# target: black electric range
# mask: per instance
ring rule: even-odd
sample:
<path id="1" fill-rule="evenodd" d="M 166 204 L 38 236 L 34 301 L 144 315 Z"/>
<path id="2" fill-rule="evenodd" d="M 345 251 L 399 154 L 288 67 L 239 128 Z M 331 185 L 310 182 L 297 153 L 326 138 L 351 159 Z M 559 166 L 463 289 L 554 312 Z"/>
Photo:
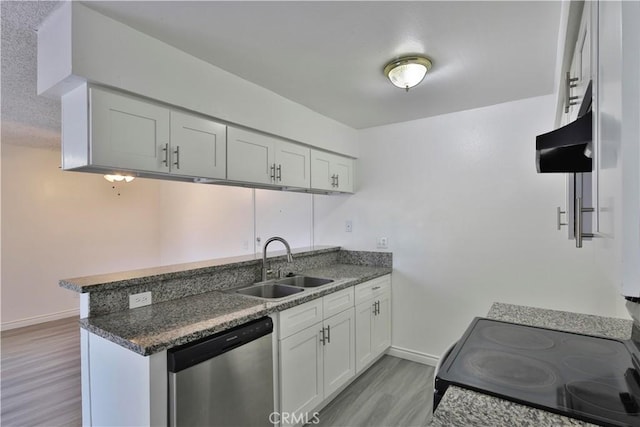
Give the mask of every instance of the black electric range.
<path id="1" fill-rule="evenodd" d="M 449 385 L 454 385 L 603 426 L 640 426 L 640 349 L 631 341 L 622 341 L 480 318 L 476 318 L 456 345 L 445 357 L 435 378 L 434 410 Z"/>

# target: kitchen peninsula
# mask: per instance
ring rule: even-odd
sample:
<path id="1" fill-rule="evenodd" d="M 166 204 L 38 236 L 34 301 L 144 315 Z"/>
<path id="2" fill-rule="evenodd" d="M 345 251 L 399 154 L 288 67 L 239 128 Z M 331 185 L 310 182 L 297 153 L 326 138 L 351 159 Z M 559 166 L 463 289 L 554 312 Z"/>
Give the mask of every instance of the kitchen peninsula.
<path id="1" fill-rule="evenodd" d="M 116 423 L 167 425 L 167 350 L 266 316 L 274 318 L 274 332 L 278 331 L 278 314 L 288 309 L 321 300 L 328 295 L 346 291 L 351 311 L 359 301 L 357 296 L 372 288 L 369 284 L 388 277 L 382 287 L 389 296 L 382 311 L 379 300 L 375 301 L 377 312 L 386 311 L 384 318 L 389 320 L 382 345 L 384 350 L 390 345 L 390 276 L 392 265 L 392 253 L 347 251 L 335 246 L 293 250 L 293 263 L 288 263 L 283 252 L 269 258 L 272 270 L 330 279 L 332 283 L 314 288 L 309 288 L 293 296 L 275 300 L 265 300 L 234 293 L 233 289 L 259 281 L 262 261 L 252 256 L 207 261 L 113 274 L 61 280 L 60 286 L 81 293 L 83 418 L 94 424 Z M 143 292 L 151 292 L 151 305 L 129 309 L 129 295 L 136 295 Z M 352 374 L 328 399 L 341 391 L 356 375 L 356 342 L 352 340 L 349 361 Z M 377 360 L 381 353 L 367 360 L 364 369 Z M 278 344 L 278 333 L 274 333 L 274 350 Z M 370 300 L 362 302 L 370 308 Z"/>

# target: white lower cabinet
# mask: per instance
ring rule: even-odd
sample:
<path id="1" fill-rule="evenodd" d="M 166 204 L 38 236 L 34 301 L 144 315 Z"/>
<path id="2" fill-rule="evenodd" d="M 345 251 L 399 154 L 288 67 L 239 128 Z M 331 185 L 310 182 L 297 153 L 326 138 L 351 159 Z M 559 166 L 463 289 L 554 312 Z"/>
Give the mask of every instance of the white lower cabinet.
<path id="1" fill-rule="evenodd" d="M 313 411 L 328 397 L 351 379 L 355 374 L 355 319 L 353 303 L 353 288 L 349 288 L 287 310 L 280 313 L 280 339 L 279 343 L 280 359 L 280 412 L 282 425 L 298 425 L 313 419 Z M 316 314 L 321 307 L 325 313 L 334 313 L 338 306 L 344 310 L 325 318 L 311 326 L 306 326 L 311 319 L 317 319 Z M 345 301 L 351 301 L 351 305 L 345 308 Z"/>
<path id="2" fill-rule="evenodd" d="M 278 338 L 279 342 L 280 412 L 282 426 L 300 425 L 314 420 L 314 413 L 360 372 L 391 346 L 391 276 L 387 275 L 294 307 L 279 313 Z"/>
<path id="3" fill-rule="evenodd" d="M 335 315 L 324 321 L 324 328 L 325 332 L 324 341 L 324 396 L 327 397 L 337 390 L 351 378 L 355 375 L 355 323 L 354 308 L 352 307 L 347 310 Z"/>
<path id="4" fill-rule="evenodd" d="M 356 344 L 356 373 L 360 373 L 365 368 L 375 359 L 387 350 L 391 344 L 391 283 L 390 276 L 385 276 L 355 286 Z"/>
<path id="5" fill-rule="evenodd" d="M 303 414 L 311 411 L 324 400 L 324 385 L 323 362 L 324 349 L 321 341 L 322 335 L 320 324 L 308 328 L 280 341 L 280 376 L 281 398 L 281 412 L 287 419 L 289 414 Z M 289 425 L 284 419 L 282 425 Z"/>

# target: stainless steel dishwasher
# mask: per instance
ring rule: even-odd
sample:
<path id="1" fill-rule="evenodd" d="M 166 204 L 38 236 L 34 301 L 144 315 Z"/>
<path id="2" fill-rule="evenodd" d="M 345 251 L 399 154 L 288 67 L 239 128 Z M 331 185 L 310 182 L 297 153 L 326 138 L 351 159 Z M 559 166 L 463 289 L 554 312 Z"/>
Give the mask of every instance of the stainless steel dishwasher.
<path id="1" fill-rule="evenodd" d="M 171 349 L 167 352 L 169 377 L 169 426 L 263 426 L 272 425 L 268 419 L 274 408 L 272 349 L 272 336 L 273 324 L 271 318 L 265 317 L 206 338 L 202 340 Z"/>

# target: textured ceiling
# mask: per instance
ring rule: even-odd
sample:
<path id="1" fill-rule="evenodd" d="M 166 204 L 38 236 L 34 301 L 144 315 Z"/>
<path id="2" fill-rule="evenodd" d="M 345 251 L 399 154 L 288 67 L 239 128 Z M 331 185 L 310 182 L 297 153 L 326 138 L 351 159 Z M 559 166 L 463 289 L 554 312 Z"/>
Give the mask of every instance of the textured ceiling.
<path id="1" fill-rule="evenodd" d="M 561 2 L 496 1 L 492 2 L 409 2 L 361 1 L 223 2 L 213 1 L 191 2 L 150 2 L 116 1 L 85 3 L 90 7 L 221 68 L 355 128 L 362 128 L 404 121 L 552 93 Z M 36 95 L 36 29 L 59 2 L 2 1 L 2 140 L 37 146 L 59 147 L 60 103 Z M 407 92 L 392 86 L 382 74 L 383 65 L 392 58 L 409 53 L 423 53 L 433 58 L 434 66 L 421 85 Z"/>
<path id="2" fill-rule="evenodd" d="M 2 1 L 0 5 L 1 23 L 1 76 L 0 80 L 1 94 L 2 142 L 39 147 L 60 148 L 60 102 L 36 95 L 37 64 L 36 55 L 37 50 L 36 31 L 42 21 L 61 3 L 45 1 Z"/>

